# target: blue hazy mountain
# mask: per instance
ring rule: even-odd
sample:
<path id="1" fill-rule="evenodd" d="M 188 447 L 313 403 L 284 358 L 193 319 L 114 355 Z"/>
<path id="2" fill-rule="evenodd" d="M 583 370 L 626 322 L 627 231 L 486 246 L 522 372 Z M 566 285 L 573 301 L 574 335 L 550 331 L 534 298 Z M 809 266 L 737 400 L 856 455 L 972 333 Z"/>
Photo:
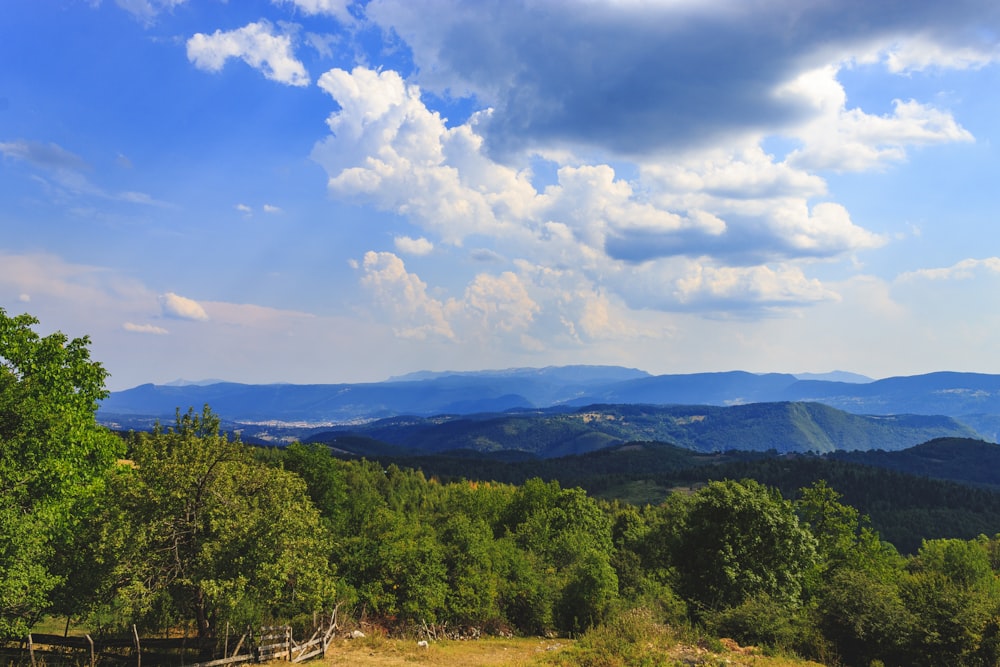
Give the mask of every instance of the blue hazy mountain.
<path id="1" fill-rule="evenodd" d="M 867 382 L 802 379 L 793 374 L 732 372 L 652 375 L 640 370 L 610 366 L 568 366 L 470 372 L 418 373 L 375 383 L 296 385 L 289 384 L 255 385 L 223 383 L 172 386 L 148 384 L 111 394 L 102 404 L 98 415 L 106 420 L 138 416 L 171 420 L 176 409 L 200 408 L 207 404 L 224 419 L 236 422 L 295 422 L 315 425 L 353 423 L 403 415 L 428 417 L 441 414 L 462 415 L 548 408 L 561 405 L 567 409 L 596 404 L 628 404 L 732 406 L 771 402 L 817 402 L 856 415 L 938 415 L 951 417 L 971 427 L 980 437 L 995 441 L 1000 430 L 1000 375 L 947 372 L 889 378 Z"/>
<path id="2" fill-rule="evenodd" d="M 405 414 L 426 415 L 453 413 L 495 412 L 516 408 L 533 408 L 564 404 L 598 392 L 604 387 L 649 377 L 645 371 L 612 366 L 566 366 L 535 369 L 519 369 L 473 372 L 419 373 L 374 383 L 303 385 L 280 384 L 250 385 L 233 383 L 197 384 L 174 386 L 148 384 L 111 394 L 102 404 L 100 412 L 105 414 L 173 417 L 175 409 L 200 408 L 207 403 L 221 417 L 237 421 L 346 422 Z"/>
<path id="3" fill-rule="evenodd" d="M 800 380 L 813 380 L 856 383 L 862 384 L 873 382 L 872 378 L 860 374 L 837 370 L 825 373 L 796 373 L 795 377 Z"/>

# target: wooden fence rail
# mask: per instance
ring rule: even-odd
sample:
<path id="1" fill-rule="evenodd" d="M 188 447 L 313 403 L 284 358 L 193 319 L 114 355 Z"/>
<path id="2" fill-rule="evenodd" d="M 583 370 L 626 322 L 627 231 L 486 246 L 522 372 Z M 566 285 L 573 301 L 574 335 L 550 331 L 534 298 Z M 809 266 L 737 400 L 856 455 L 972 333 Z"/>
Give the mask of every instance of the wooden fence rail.
<path id="1" fill-rule="evenodd" d="M 338 627 L 335 612 L 329 621 L 323 620 L 314 630 L 310 638 L 299 643 L 294 640 L 291 626 L 263 626 L 256 635 L 247 629 L 230 654 L 228 630 L 221 656 L 204 662 L 188 663 L 182 657 L 183 651 L 202 650 L 204 646 L 193 638 L 141 638 L 133 626 L 133 636 L 128 638 L 93 638 L 89 635 L 74 637 L 49 634 L 29 634 L 23 645 L 32 666 L 37 666 L 36 651 L 47 658 L 58 656 L 58 651 L 82 652 L 91 667 L 97 667 L 102 658 L 114 658 L 115 664 L 122 664 L 123 659 L 137 667 L 141 667 L 144 651 L 150 664 L 162 664 L 168 651 L 178 652 L 172 658 L 172 662 L 179 662 L 187 667 L 216 667 L 246 663 L 259 663 L 276 660 L 298 663 L 326 654 Z"/>

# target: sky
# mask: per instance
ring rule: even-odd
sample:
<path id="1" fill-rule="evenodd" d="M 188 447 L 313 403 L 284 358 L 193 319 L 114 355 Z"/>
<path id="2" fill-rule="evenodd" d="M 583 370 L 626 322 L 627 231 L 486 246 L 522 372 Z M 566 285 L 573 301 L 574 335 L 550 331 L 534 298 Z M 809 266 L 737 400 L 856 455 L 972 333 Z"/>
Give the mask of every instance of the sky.
<path id="1" fill-rule="evenodd" d="M 90 337 L 91 355 L 109 371 L 108 388 L 209 378 L 251 383 L 328 383 L 376 381 L 418 370 L 472 370 L 576 364 L 617 364 L 656 373 L 849 371 L 875 378 L 946 370 L 1000 373 L 1000 4 L 993 0 L 875 2 L 868 0 L 493 0 L 5 0 L 0 25 L 0 309 L 39 318 L 38 332 Z"/>

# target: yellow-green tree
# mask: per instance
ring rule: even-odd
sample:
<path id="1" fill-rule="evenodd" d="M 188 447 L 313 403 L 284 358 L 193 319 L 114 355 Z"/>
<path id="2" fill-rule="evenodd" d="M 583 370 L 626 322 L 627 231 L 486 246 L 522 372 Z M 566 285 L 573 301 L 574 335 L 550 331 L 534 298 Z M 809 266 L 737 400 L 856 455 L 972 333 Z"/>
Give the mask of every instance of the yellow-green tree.
<path id="1" fill-rule="evenodd" d="M 60 332 L 42 337 L 32 329 L 39 321 L 29 315 L 10 317 L 0 308 L 0 636 L 21 636 L 39 615 L 53 606 L 55 590 L 67 579 L 59 567 L 57 546 L 71 543 L 74 532 L 84 521 L 89 501 L 99 492 L 104 475 L 124 449 L 119 439 L 96 423 L 97 402 L 106 396 L 104 384 L 107 374 L 100 364 L 90 359 L 87 338 L 70 339 Z"/>
<path id="2" fill-rule="evenodd" d="M 201 638 L 212 636 L 226 621 L 239 625 L 331 608 L 334 602 L 334 572 L 330 565 L 330 536 L 308 496 L 304 480 L 292 473 L 257 462 L 246 446 L 220 432 L 218 419 L 206 408 L 200 416 L 190 412 L 178 416 L 175 427 L 133 435 L 128 446 L 132 465 L 121 467 L 110 481 L 104 505 L 101 557 L 110 570 L 102 608 L 116 610 L 119 625 L 136 622 L 153 627 L 193 621 Z"/>

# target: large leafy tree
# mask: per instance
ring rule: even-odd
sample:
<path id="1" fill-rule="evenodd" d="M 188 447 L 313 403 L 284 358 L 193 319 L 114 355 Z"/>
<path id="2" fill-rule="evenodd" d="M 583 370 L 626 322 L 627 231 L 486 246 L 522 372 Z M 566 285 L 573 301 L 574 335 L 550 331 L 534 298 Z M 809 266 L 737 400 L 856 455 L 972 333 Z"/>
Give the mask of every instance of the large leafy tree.
<path id="1" fill-rule="evenodd" d="M 818 559 L 807 586 L 813 599 L 817 625 L 840 659 L 847 664 L 865 664 L 879 659 L 898 664 L 902 649 L 908 641 L 913 620 L 901 597 L 900 585 L 904 562 L 892 546 L 880 540 L 878 535 L 856 509 L 840 503 L 840 495 L 823 480 L 803 489 L 795 508 L 817 541 Z"/>
<path id="2" fill-rule="evenodd" d="M 907 563 L 908 574 L 901 583 L 902 598 L 915 617 L 907 663 L 913 665 L 997 665 L 1000 661 L 1000 582 L 991 568 L 988 539 L 983 537 L 970 541 L 943 539 L 925 541 L 917 555 Z"/>
<path id="3" fill-rule="evenodd" d="M 248 447 L 220 432 L 219 421 L 206 407 L 204 413 L 179 415 L 174 427 L 133 435 L 128 448 L 134 466 L 120 468 L 110 482 L 102 517 L 99 556 L 109 571 L 102 609 L 115 611 L 120 625 L 136 622 L 154 628 L 181 622 L 194 622 L 201 638 L 211 637 L 226 622 L 242 624 L 320 610 L 334 603 L 334 573 L 329 563 L 330 537 L 308 495 L 305 483 L 298 475 L 257 462 Z"/>
<path id="4" fill-rule="evenodd" d="M 678 535 L 673 558 L 677 573 L 677 591 L 697 609 L 712 611 L 740 605 L 755 598 L 764 598 L 793 605 L 799 601 L 805 579 L 816 559 L 815 540 L 805 526 L 801 525 L 790 502 L 783 499 L 777 491 L 750 480 L 738 481 L 711 482 L 692 497 Z"/>
<path id="5" fill-rule="evenodd" d="M 536 604 L 548 606 L 551 610 L 535 615 L 536 619 L 550 619 L 561 630 L 582 630 L 602 620 L 617 599 L 618 580 L 611 562 L 613 550 L 611 518 L 580 488 L 562 489 L 557 482 L 546 482 L 536 478 L 527 481 L 515 494 L 504 516 L 505 526 L 517 545 L 527 553 L 529 558 L 538 560 L 537 566 L 546 573 L 537 583 L 527 578 L 525 584 L 541 583 L 541 587 L 533 591 L 521 589 L 512 597 L 516 599 L 533 598 Z M 525 622 L 512 619 L 520 627 L 525 627 Z"/>
<path id="6" fill-rule="evenodd" d="M 72 339 L 59 332 L 43 337 L 32 329 L 39 321 L 29 315 L 9 316 L 0 308 L 0 636 L 16 636 L 24 633 L 33 621 L 52 604 L 52 593 L 66 578 L 58 569 L 58 545 L 71 543 L 73 534 L 83 522 L 86 507 L 99 489 L 103 476 L 124 450 L 119 439 L 96 423 L 95 414 L 99 401 L 107 395 L 104 384 L 107 374 L 100 364 L 90 360 L 87 337 Z"/>

